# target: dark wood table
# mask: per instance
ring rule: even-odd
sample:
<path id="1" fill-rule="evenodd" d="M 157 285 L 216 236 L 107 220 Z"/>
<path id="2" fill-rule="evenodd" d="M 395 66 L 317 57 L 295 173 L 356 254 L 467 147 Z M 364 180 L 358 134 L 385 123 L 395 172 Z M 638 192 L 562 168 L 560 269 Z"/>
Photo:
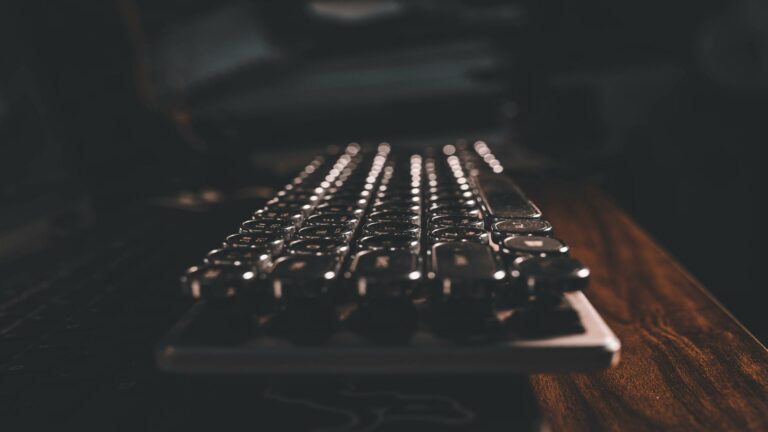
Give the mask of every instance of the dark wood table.
<path id="1" fill-rule="evenodd" d="M 259 201 L 224 204 L 201 211 L 168 210 L 151 204 L 97 219 L 91 228 L 40 253 L 3 267 L 0 294 L 0 428 L 9 424 L 82 427 L 104 430 L 183 430 L 204 424 L 216 429 L 237 412 L 258 419 L 280 409 L 289 413 L 299 412 L 299 405 L 276 405 L 274 394 L 260 393 L 241 387 L 239 395 L 256 395 L 257 399 L 235 398 L 225 415 L 196 417 L 231 390 L 220 389 L 195 393 L 185 390 L 187 378 L 162 376 L 152 361 L 154 344 L 189 305 L 179 299 L 176 280 L 180 271 L 222 238 Z M 722 306 L 603 193 L 575 181 L 526 181 L 523 185 L 572 248 L 573 254 L 593 268 L 593 280 L 587 295 L 624 344 L 620 366 L 600 373 L 532 375 L 524 397 L 539 405 L 552 430 L 768 430 L 768 352 Z M 519 420 L 492 420 L 493 428 L 514 429 Z M 506 407 L 514 402 L 494 395 L 495 403 Z M 306 380 L 293 387 L 307 388 Z M 274 429 L 291 429 L 284 423 Z M 442 385 L 460 380 L 447 378 Z"/>
<path id="2" fill-rule="evenodd" d="M 544 415 L 554 430 L 768 430 L 768 351 L 693 277 L 684 269 L 608 197 L 595 188 L 566 182 L 531 182 L 525 189 L 557 229 L 557 234 L 568 241 L 575 256 L 587 263 L 594 271 L 587 296 L 622 341 L 622 359 L 618 367 L 597 374 L 540 374 L 531 377 L 531 382 Z"/>

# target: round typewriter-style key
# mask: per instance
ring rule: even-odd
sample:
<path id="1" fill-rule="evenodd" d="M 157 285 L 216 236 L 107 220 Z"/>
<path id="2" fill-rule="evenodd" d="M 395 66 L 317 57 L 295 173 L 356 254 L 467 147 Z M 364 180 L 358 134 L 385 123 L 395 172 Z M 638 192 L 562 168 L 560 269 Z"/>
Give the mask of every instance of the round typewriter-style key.
<path id="1" fill-rule="evenodd" d="M 262 218 L 273 219 L 288 220 L 295 225 L 300 224 L 303 219 L 303 216 L 301 212 L 297 212 L 277 210 L 267 210 L 263 209 L 255 212 L 254 214 L 254 218 Z"/>
<path id="2" fill-rule="evenodd" d="M 431 201 L 430 209 L 435 208 L 443 208 L 451 206 L 460 205 L 473 208 L 477 207 L 477 202 L 475 199 L 455 198 L 450 199 L 439 199 Z"/>
<path id="3" fill-rule="evenodd" d="M 352 213 L 329 213 L 314 214 L 307 218 L 306 224 L 310 226 L 322 225 L 353 227 L 360 219 Z"/>
<path id="4" fill-rule="evenodd" d="M 274 254 L 278 254 L 284 245 L 284 241 L 274 234 L 248 233 L 239 233 L 228 236 L 223 244 L 228 247 L 251 249 L 265 249 Z"/>
<path id="5" fill-rule="evenodd" d="M 353 199 L 340 197 L 333 197 L 333 196 L 328 199 L 321 202 L 318 206 L 318 208 L 322 206 L 333 207 L 346 207 L 350 208 L 349 212 L 353 212 L 366 206 L 367 200 L 360 198 Z"/>
<path id="6" fill-rule="evenodd" d="M 484 229 L 468 227 L 446 227 L 432 230 L 429 235 L 433 241 L 445 242 L 460 241 L 467 241 L 483 243 L 487 243 L 489 238 L 488 234 Z"/>
<path id="7" fill-rule="evenodd" d="M 316 226 L 310 226 L 299 229 L 297 236 L 301 239 L 329 239 L 343 242 L 347 242 L 352 238 L 354 231 L 345 226 L 318 225 Z"/>
<path id="8" fill-rule="evenodd" d="M 509 251 L 527 253 L 539 255 L 553 255 L 566 254 L 569 248 L 560 240 L 548 237 L 536 236 L 516 236 L 506 238 L 503 242 L 504 248 Z"/>
<path id="9" fill-rule="evenodd" d="M 206 265 L 192 267 L 185 272 L 181 279 L 182 288 L 185 294 L 197 299 L 203 298 L 210 299 L 229 299 L 244 296 L 257 281 L 255 269 L 239 266 L 204 264 Z"/>
<path id="10" fill-rule="evenodd" d="M 363 214 L 364 210 L 357 205 L 340 203 L 335 204 L 331 203 L 324 203 L 316 207 L 315 212 L 316 214 L 333 213 L 349 213 L 353 214 L 358 217 Z"/>
<path id="11" fill-rule="evenodd" d="M 271 261 L 270 256 L 270 251 L 265 248 L 263 249 L 224 248 L 210 251 L 204 260 L 206 264 L 252 267 L 260 269 L 265 269 Z"/>
<path id="12" fill-rule="evenodd" d="M 442 215 L 431 217 L 430 222 L 431 226 L 435 228 L 450 227 L 461 227 L 482 228 L 484 227 L 484 223 L 482 219 L 468 215 L 456 214 L 454 215 Z"/>
<path id="13" fill-rule="evenodd" d="M 481 217 L 481 213 L 479 209 L 472 206 L 468 206 L 460 204 L 444 204 L 438 205 L 432 204 L 429 209 L 429 213 L 434 216 L 440 215 L 453 214 L 462 214 L 466 215 L 471 216 Z"/>
<path id="14" fill-rule="evenodd" d="M 383 234 L 364 237 L 358 243 L 361 249 L 376 250 L 408 250 L 412 252 L 417 253 L 419 249 L 419 240 L 407 235 L 391 234 Z"/>
<path id="15" fill-rule="evenodd" d="M 388 221 L 399 222 L 408 222 L 418 224 L 420 219 L 419 214 L 409 211 L 384 210 L 382 211 L 375 211 L 368 215 L 368 220 L 375 222 L 384 222 Z"/>
<path id="16" fill-rule="evenodd" d="M 244 233 L 272 233 L 284 236 L 290 236 L 295 230 L 295 226 L 292 220 L 284 219 L 256 218 L 243 222 L 241 225 L 240 231 Z"/>
<path id="17" fill-rule="evenodd" d="M 419 214 L 421 213 L 421 207 L 417 204 L 408 203 L 406 204 L 389 204 L 385 203 L 383 204 L 377 204 L 372 207 L 372 212 L 389 211 L 395 211 Z"/>
<path id="18" fill-rule="evenodd" d="M 302 239 L 291 242 L 288 247 L 289 253 L 294 254 L 301 254 L 316 255 L 320 256 L 325 255 L 339 255 L 344 253 L 348 250 L 348 246 L 343 242 L 331 239 Z"/>
<path id="19" fill-rule="evenodd" d="M 509 219 L 496 222 L 493 225 L 493 230 L 501 234 L 512 235 L 547 235 L 552 233 L 552 225 L 547 221 L 543 219 Z"/>
<path id="20" fill-rule="evenodd" d="M 398 234 L 407 235 L 418 239 L 420 229 L 419 225 L 410 222 L 392 221 L 387 221 L 385 222 L 377 222 L 369 223 L 364 226 L 364 232 L 369 235 L 386 234 Z"/>
<path id="21" fill-rule="evenodd" d="M 554 256 L 552 257 L 535 257 L 516 261 L 511 272 L 513 279 L 519 280 L 529 291 L 535 294 L 558 294 L 566 292 L 586 289 L 590 273 L 589 269 L 577 260 L 564 256 Z"/>

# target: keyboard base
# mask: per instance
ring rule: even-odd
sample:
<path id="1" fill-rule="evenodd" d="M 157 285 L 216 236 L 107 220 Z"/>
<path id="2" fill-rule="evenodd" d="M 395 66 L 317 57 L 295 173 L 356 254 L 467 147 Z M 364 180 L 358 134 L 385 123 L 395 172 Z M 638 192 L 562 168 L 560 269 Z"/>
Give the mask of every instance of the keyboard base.
<path id="1" fill-rule="evenodd" d="M 541 338 L 516 339 L 481 345 L 465 345 L 437 338 L 426 332 L 415 333 L 409 345 L 397 346 L 374 345 L 349 332 L 340 332 L 328 343 L 321 346 L 296 346 L 285 341 L 264 337 L 241 339 L 229 334 L 232 327 L 222 326 L 210 333 L 217 326 L 205 325 L 206 335 L 196 334 L 194 322 L 205 313 L 205 301 L 198 302 L 173 329 L 157 349 L 157 360 L 161 369 L 168 372 L 190 374 L 438 374 L 452 373 L 473 374 L 598 370 L 615 365 L 619 359 L 620 343 L 581 291 L 565 294 L 566 300 L 578 313 L 585 331 L 581 333 Z"/>

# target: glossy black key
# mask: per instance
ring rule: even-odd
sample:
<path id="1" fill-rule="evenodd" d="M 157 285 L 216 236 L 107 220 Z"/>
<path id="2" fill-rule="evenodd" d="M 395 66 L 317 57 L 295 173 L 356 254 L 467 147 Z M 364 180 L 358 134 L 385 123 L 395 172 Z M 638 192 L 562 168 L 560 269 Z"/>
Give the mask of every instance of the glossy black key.
<path id="1" fill-rule="evenodd" d="M 267 205 L 264 210 L 266 211 L 289 212 L 293 212 L 302 214 L 304 216 L 308 215 L 311 212 L 312 208 L 308 203 L 277 202 L 272 204 Z"/>
<path id="2" fill-rule="evenodd" d="M 435 228 L 448 227 L 466 227 L 483 229 L 484 223 L 481 219 L 475 217 L 458 214 L 459 215 L 442 215 L 431 217 L 430 222 L 431 226 Z"/>
<path id="3" fill-rule="evenodd" d="M 430 238 L 436 242 L 467 242 L 488 243 L 489 237 L 488 233 L 483 228 L 465 227 L 457 227 L 453 227 L 437 228 L 430 231 Z"/>
<path id="4" fill-rule="evenodd" d="M 350 267 L 354 287 L 358 296 L 363 297 L 397 297 L 410 295 L 416 281 L 420 280 L 419 261 L 418 256 L 407 250 L 376 250 L 360 252 L 356 255 Z"/>
<path id="5" fill-rule="evenodd" d="M 408 211 L 390 210 L 371 212 L 368 216 L 368 220 L 378 222 L 392 221 L 395 222 L 408 222 L 418 224 L 420 218 L 419 214 Z"/>
<path id="6" fill-rule="evenodd" d="M 254 213 L 254 218 L 261 218 L 274 219 L 287 220 L 291 221 L 295 225 L 300 224 L 304 217 L 302 211 L 276 210 L 269 210 L 261 209 Z"/>
<path id="7" fill-rule="evenodd" d="M 265 269 L 271 262 L 269 250 L 265 249 L 224 248 L 210 251 L 204 260 L 207 264 L 252 267 L 260 269 Z"/>
<path id="8" fill-rule="evenodd" d="M 556 295 L 566 292 L 586 289 L 590 273 L 589 269 L 577 260 L 564 256 L 556 256 L 552 257 L 535 257 L 517 260 L 512 267 L 511 275 L 514 280 L 518 281 L 520 286 L 524 287 L 528 293 L 539 295 Z"/>
<path id="9" fill-rule="evenodd" d="M 295 224 L 290 220 L 282 219 L 260 218 L 249 220 L 242 223 L 240 230 L 245 233 L 273 233 L 282 236 L 290 236 L 295 230 Z"/>
<path id="10" fill-rule="evenodd" d="M 468 242 L 448 242 L 435 244 L 432 249 L 431 269 L 439 283 L 438 289 L 442 296 L 451 297 L 480 298 L 489 298 L 494 290 L 505 276 L 505 272 L 500 269 L 489 246 Z"/>
<path id="11" fill-rule="evenodd" d="M 541 219 L 508 219 L 495 222 L 492 227 L 493 231 L 505 236 L 518 235 L 538 235 L 536 236 L 548 235 L 552 233 L 552 225 L 547 220 Z"/>
<path id="12" fill-rule="evenodd" d="M 464 214 L 470 216 L 479 217 L 483 216 L 481 212 L 478 208 L 472 206 L 468 206 L 459 204 L 446 204 L 436 205 L 434 204 L 429 207 L 429 213 L 434 216 L 438 215 L 451 214 Z"/>
<path id="13" fill-rule="evenodd" d="M 182 288 L 184 293 L 196 299 L 204 298 L 209 299 L 227 299 L 245 296 L 249 288 L 257 283 L 256 270 L 241 266 L 206 264 L 199 266 L 192 267 L 185 272 L 181 279 Z"/>
<path id="14" fill-rule="evenodd" d="M 349 214 L 353 214 L 358 217 L 363 214 L 364 211 L 359 205 L 348 202 L 340 201 L 335 202 L 326 202 L 317 206 L 314 213 L 319 214 L 324 214 L 329 213 L 333 214 L 340 213 Z"/>
<path id="15" fill-rule="evenodd" d="M 338 258 L 334 256 L 320 255 L 295 255 L 278 258 L 267 278 L 271 283 L 273 297 L 277 299 L 302 298 L 315 298 L 327 293 L 328 287 L 327 282 L 335 278 L 338 264 Z"/>
<path id="16" fill-rule="evenodd" d="M 317 225 L 319 226 L 309 226 L 300 229 L 297 234 L 298 238 L 303 239 L 328 239 L 346 243 L 351 239 L 354 232 L 353 230 L 345 226 Z"/>
<path id="17" fill-rule="evenodd" d="M 384 222 L 375 222 L 366 224 L 363 228 L 364 232 L 369 235 L 386 234 L 398 234 L 407 235 L 416 238 L 418 238 L 420 231 L 419 225 L 410 222 L 394 221 L 386 221 Z"/>
<path id="18" fill-rule="evenodd" d="M 237 248 L 260 249 L 266 249 L 272 254 L 278 254 L 283 249 L 284 241 L 277 236 L 273 234 L 247 233 L 239 233 L 228 236 L 224 243 L 225 246 Z"/>
<path id="19" fill-rule="evenodd" d="M 417 253 L 419 249 L 419 240 L 407 235 L 391 234 L 386 234 L 384 235 L 374 235 L 361 238 L 358 244 L 361 249 L 376 250 L 406 250 L 415 253 Z"/>
<path id="20" fill-rule="evenodd" d="M 376 204 L 372 207 L 371 212 L 374 213 L 382 211 L 394 211 L 412 213 L 419 214 L 421 211 L 421 207 L 417 204 L 391 204 L 385 203 L 383 204 Z"/>
<path id="21" fill-rule="evenodd" d="M 354 213 L 323 213 L 321 214 L 314 214 L 307 218 L 306 223 L 308 225 L 318 225 L 341 226 L 352 228 L 360 220 Z"/>
<path id="22" fill-rule="evenodd" d="M 476 178 L 479 188 L 480 194 L 489 212 L 493 217 L 506 218 L 537 218 L 541 217 L 541 213 L 539 209 L 525 197 L 513 181 L 509 178 L 502 174 L 486 173 L 481 173 Z"/>
<path id="23" fill-rule="evenodd" d="M 288 246 L 289 254 L 328 256 L 334 256 L 342 254 L 348 250 L 348 246 L 343 242 L 337 240 L 327 239 L 302 239 L 291 242 Z"/>
<path id="24" fill-rule="evenodd" d="M 560 240 L 548 237 L 536 236 L 519 236 L 515 237 L 508 237 L 503 242 L 505 252 L 515 252 L 533 254 L 560 255 L 568 252 L 568 247 Z"/>

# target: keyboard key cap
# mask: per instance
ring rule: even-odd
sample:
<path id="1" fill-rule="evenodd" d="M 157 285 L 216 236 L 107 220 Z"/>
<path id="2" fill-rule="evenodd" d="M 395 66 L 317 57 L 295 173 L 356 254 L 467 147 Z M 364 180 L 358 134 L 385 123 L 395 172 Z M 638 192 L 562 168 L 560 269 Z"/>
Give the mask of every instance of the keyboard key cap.
<path id="1" fill-rule="evenodd" d="M 430 225 L 435 228 L 448 227 L 465 227 L 483 229 L 484 223 L 481 219 L 469 216 L 459 214 L 457 215 L 445 215 L 435 216 L 430 219 Z"/>
<path id="2" fill-rule="evenodd" d="M 363 228 L 365 233 L 369 235 L 386 234 L 398 234 L 407 235 L 415 238 L 419 238 L 420 229 L 419 225 L 410 222 L 394 221 L 387 221 L 385 222 L 375 222 L 366 224 Z"/>
<path id="3" fill-rule="evenodd" d="M 227 299 L 245 296 L 248 289 L 257 282 L 256 270 L 241 266 L 207 264 L 205 265 L 192 267 L 185 272 L 181 279 L 182 288 L 185 294 L 197 299 L 203 298 L 210 299 Z"/>
<path id="4" fill-rule="evenodd" d="M 432 249 L 431 269 L 439 283 L 439 290 L 444 297 L 486 298 L 491 296 L 492 292 L 506 275 L 504 271 L 500 269 L 489 246 L 476 243 L 464 242 L 449 242 L 435 244 Z"/>
<path id="5" fill-rule="evenodd" d="M 418 213 L 408 211 L 392 210 L 386 210 L 382 211 L 371 212 L 368 216 L 369 221 L 381 222 L 407 222 L 415 224 L 419 224 L 420 217 Z"/>
<path id="6" fill-rule="evenodd" d="M 480 194 L 489 212 L 493 217 L 506 218 L 537 218 L 541 217 L 541 213 L 539 209 L 525 197 L 514 182 L 503 174 L 481 173 L 476 178 Z"/>
<path id="7" fill-rule="evenodd" d="M 242 222 L 240 230 L 244 233 L 271 233 L 286 237 L 292 235 L 295 230 L 295 225 L 291 220 L 283 219 L 257 218 Z"/>
<path id="8" fill-rule="evenodd" d="M 314 214 L 309 217 L 306 222 L 307 225 L 319 225 L 342 226 L 352 228 L 360 219 L 352 213 L 324 213 L 322 214 Z"/>
<path id="9" fill-rule="evenodd" d="M 467 242 L 488 243 L 489 237 L 488 233 L 484 229 L 469 227 L 447 227 L 434 229 L 430 233 L 430 238 L 435 242 Z"/>
<path id="10" fill-rule="evenodd" d="M 276 299 L 303 298 L 314 298 L 324 295 L 328 289 L 328 281 L 335 278 L 338 264 L 338 257 L 326 255 L 294 255 L 279 258 L 268 275 L 272 287 L 273 295 Z"/>
<path id="11" fill-rule="evenodd" d="M 552 232 L 552 225 L 547 221 L 543 219 L 507 219 L 495 222 L 492 227 L 493 231 L 497 233 L 505 238 L 512 235 L 534 235 L 541 236 L 550 235 Z"/>
<path id="12" fill-rule="evenodd" d="M 407 250 L 378 250 L 374 251 L 365 251 L 357 254 L 350 268 L 357 295 L 361 297 L 400 297 L 409 295 L 414 285 L 414 281 L 420 280 L 419 261 L 418 256 Z"/>
<path id="13" fill-rule="evenodd" d="M 533 254 L 556 255 L 568 253 L 568 247 L 560 240 L 548 237 L 536 236 L 518 236 L 516 237 L 508 237 L 502 242 L 506 252 L 515 252 Z"/>
<path id="14" fill-rule="evenodd" d="M 301 239 L 292 242 L 289 244 L 288 249 L 290 254 L 326 256 L 335 256 L 343 254 L 348 250 L 348 245 L 341 241 L 328 239 Z"/>
<path id="15" fill-rule="evenodd" d="M 225 266 L 236 266 L 253 267 L 262 270 L 269 266 L 271 261 L 269 252 L 266 248 L 262 249 L 225 248 L 210 251 L 205 259 L 206 264 L 211 264 Z"/>
<path id="16" fill-rule="evenodd" d="M 350 241 L 353 235 L 354 231 L 345 226 L 318 225 L 316 226 L 310 226 L 299 229 L 297 236 L 301 239 L 325 239 L 334 240 L 345 243 Z"/>
<path id="17" fill-rule="evenodd" d="M 406 250 L 414 253 L 418 253 L 419 247 L 419 240 L 407 235 L 388 234 L 363 237 L 359 240 L 359 246 L 361 249 L 376 250 Z"/>
<path id="18" fill-rule="evenodd" d="M 556 256 L 552 257 L 535 257 L 517 260 L 511 270 L 513 280 L 519 281 L 519 285 L 524 287 L 529 294 L 559 295 L 564 292 L 583 290 L 587 288 L 590 271 L 580 261 L 564 256 Z"/>
<path id="19" fill-rule="evenodd" d="M 224 243 L 225 246 L 237 248 L 258 249 L 265 249 L 274 255 L 279 254 L 282 249 L 284 244 L 283 240 L 272 234 L 242 233 L 238 233 L 227 237 Z"/>

